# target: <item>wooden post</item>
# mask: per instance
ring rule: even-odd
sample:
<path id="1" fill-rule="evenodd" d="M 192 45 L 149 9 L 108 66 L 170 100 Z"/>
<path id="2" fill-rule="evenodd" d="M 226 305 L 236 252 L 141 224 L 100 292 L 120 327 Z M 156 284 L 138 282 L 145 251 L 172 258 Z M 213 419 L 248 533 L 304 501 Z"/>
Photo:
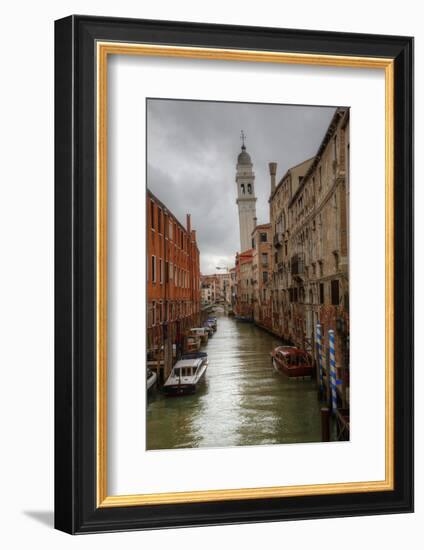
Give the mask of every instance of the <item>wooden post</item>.
<path id="1" fill-rule="evenodd" d="M 328 407 L 324 407 L 322 408 L 321 409 L 321 427 L 322 441 L 325 442 L 329 442 L 330 440 L 330 410 Z"/>

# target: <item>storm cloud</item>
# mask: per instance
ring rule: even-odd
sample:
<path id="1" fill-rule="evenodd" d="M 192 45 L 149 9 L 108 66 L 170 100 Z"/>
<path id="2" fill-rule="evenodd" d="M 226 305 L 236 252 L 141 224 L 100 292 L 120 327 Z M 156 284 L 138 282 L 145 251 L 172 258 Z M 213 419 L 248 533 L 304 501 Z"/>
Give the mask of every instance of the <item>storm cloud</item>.
<path id="1" fill-rule="evenodd" d="M 196 229 L 201 258 L 201 271 L 208 274 L 216 272 L 216 266 L 233 266 L 235 254 L 239 249 L 239 233 L 235 178 L 237 157 L 241 149 L 240 134 L 242 128 L 246 136 L 246 148 L 251 157 L 255 174 L 255 187 L 257 199 L 257 216 L 259 224 L 269 222 L 269 204 L 270 180 L 267 163 L 274 161 L 278 163 L 277 183 L 289 168 L 313 156 L 317 150 L 334 112 L 334 107 L 323 107 L 234 103 L 149 99 L 147 103 L 147 183 L 149 188 L 185 226 L 186 212 L 191 214 L 192 228 Z"/>

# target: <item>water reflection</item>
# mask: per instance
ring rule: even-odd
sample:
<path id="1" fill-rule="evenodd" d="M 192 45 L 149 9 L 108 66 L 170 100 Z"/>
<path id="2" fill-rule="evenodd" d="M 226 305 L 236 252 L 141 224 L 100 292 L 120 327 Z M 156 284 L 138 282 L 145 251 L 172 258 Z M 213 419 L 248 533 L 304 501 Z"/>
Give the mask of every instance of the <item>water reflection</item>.
<path id="1" fill-rule="evenodd" d="M 203 349 L 208 352 L 209 364 L 205 381 L 195 395 L 178 398 L 166 398 L 157 391 L 149 400 L 147 408 L 147 449 L 163 449 L 201 447 L 216 447 L 320 441 L 321 433 L 319 408 L 314 381 L 302 381 L 290 380 L 273 370 L 270 359 L 270 351 L 282 342 L 251 324 L 238 322 L 222 315 L 218 320 L 218 330 Z"/>

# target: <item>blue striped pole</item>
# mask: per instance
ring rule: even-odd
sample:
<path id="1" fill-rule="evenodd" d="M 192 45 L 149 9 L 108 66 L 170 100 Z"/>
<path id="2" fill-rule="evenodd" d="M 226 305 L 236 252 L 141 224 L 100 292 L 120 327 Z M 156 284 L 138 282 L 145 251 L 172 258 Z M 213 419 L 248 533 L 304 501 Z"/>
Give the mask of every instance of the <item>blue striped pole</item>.
<path id="1" fill-rule="evenodd" d="M 316 326 L 316 333 L 317 351 L 319 371 L 319 387 L 322 394 L 323 391 L 323 371 L 322 348 L 322 337 L 321 326 L 319 322 Z"/>
<path id="2" fill-rule="evenodd" d="M 337 383 L 336 366 L 335 353 L 335 349 L 334 330 L 328 330 L 329 340 L 330 365 L 330 377 L 331 399 L 333 413 L 335 413 L 337 409 L 337 388 L 336 390 Z"/>

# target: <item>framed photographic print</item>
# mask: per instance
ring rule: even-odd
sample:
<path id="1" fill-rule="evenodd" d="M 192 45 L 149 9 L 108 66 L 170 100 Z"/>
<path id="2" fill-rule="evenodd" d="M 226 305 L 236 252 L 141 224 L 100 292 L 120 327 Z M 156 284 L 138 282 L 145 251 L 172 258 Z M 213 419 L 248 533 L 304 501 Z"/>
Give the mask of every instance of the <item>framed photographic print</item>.
<path id="1" fill-rule="evenodd" d="M 55 525 L 59 530 L 78 533 L 407 512 L 413 510 L 413 142 L 413 38 L 403 37 L 76 16 L 55 21 L 55 316 Z"/>

